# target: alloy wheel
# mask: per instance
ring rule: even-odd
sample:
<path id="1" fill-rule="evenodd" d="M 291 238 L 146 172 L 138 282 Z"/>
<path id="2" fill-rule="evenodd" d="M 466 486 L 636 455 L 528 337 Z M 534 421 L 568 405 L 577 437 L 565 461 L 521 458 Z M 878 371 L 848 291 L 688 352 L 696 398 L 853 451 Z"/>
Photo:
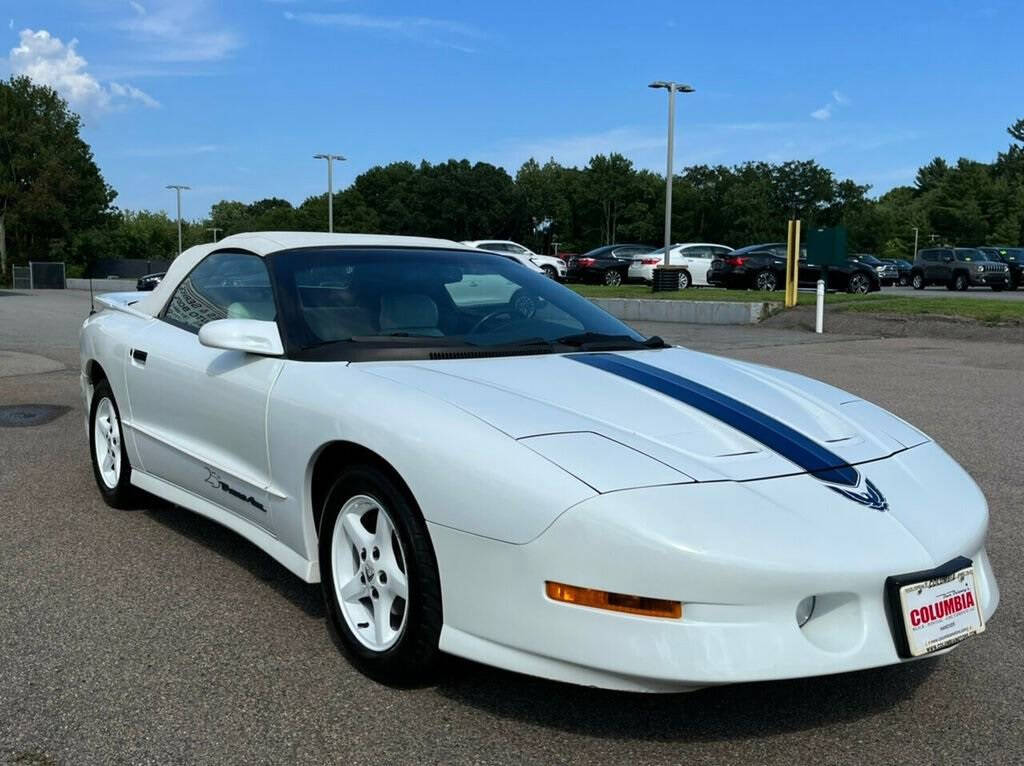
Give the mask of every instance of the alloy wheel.
<path id="1" fill-rule="evenodd" d="M 866 276 L 862 274 L 855 274 L 850 278 L 849 285 L 849 293 L 864 294 L 869 293 L 870 287 L 870 283 Z"/>
<path id="2" fill-rule="evenodd" d="M 93 427 L 94 431 L 94 445 L 95 455 L 100 475 L 107 488 L 112 489 L 116 488 L 120 479 L 121 467 L 121 442 L 120 427 L 115 409 L 112 402 L 109 398 L 103 398 L 99 403 L 96 410 Z"/>
<path id="3" fill-rule="evenodd" d="M 622 279 L 620 272 L 613 270 L 609 270 L 605 272 L 604 280 L 604 284 L 608 286 L 620 286 Z"/>
<path id="4" fill-rule="evenodd" d="M 756 278 L 756 286 L 758 290 L 765 291 L 775 291 L 777 286 L 777 280 L 775 274 L 770 271 L 761 271 Z"/>
<path id="5" fill-rule="evenodd" d="M 688 272 L 684 271 L 679 273 L 678 282 L 678 286 L 680 290 L 686 290 L 690 285 L 690 276 Z"/>
<path id="6" fill-rule="evenodd" d="M 368 495 L 355 495 L 345 502 L 335 524 L 331 546 L 332 566 L 335 594 L 343 616 L 351 632 L 361 644 L 373 651 L 382 652 L 394 645 L 401 636 L 407 622 L 409 590 L 405 554 L 394 523 L 383 504 Z"/>

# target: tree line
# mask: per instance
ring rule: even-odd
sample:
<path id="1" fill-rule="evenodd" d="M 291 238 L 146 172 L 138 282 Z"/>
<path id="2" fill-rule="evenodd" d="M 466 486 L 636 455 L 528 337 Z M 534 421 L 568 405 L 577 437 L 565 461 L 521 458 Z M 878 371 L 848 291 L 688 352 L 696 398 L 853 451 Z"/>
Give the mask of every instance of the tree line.
<path id="1" fill-rule="evenodd" d="M 885 257 L 912 257 L 915 227 L 922 243 L 1018 245 L 1024 238 L 1024 119 L 1007 128 L 1013 142 L 990 163 L 961 158 L 953 165 L 938 157 L 918 171 L 913 186 L 900 186 L 872 199 L 869 186 L 836 175 L 812 160 L 775 163 L 753 161 L 731 166 L 699 165 L 687 168 L 673 178 L 672 232 L 674 241 L 710 241 L 735 246 L 784 239 L 785 221 L 796 215 L 806 227 L 846 225 L 852 249 Z M 398 162 L 370 168 L 333 197 L 335 231 L 416 235 L 461 240 L 492 238 L 515 239 L 541 252 L 580 252 L 610 242 L 662 243 L 665 177 L 635 166 L 622 154 L 595 155 L 585 167 L 566 167 L 551 159 L 542 164 L 531 158 L 513 176 L 499 166 L 463 159 L 437 163 Z M 0 260 L 6 278 L 8 261 L 61 260 L 82 269 L 98 258 L 168 259 L 177 252 L 177 223 L 162 212 L 120 210 L 113 205 L 116 194 L 104 180 L 79 132 L 80 120 L 53 90 L 18 76 L 0 84 Z M 225 200 L 214 204 L 206 218 L 183 222 L 184 247 L 210 240 L 215 227 L 221 236 L 252 230 L 325 230 L 327 219 L 326 193 L 296 204 L 274 197 L 250 203 Z"/>

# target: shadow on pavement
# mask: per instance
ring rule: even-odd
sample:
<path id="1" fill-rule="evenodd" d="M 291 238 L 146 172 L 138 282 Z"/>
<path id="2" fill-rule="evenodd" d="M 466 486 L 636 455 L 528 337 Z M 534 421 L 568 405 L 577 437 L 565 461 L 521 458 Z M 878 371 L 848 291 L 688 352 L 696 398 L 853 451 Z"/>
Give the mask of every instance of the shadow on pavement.
<path id="1" fill-rule="evenodd" d="M 438 693 L 450 699 L 500 717 L 593 737 L 653 741 L 711 741 L 745 739 L 792 732 L 884 714 L 915 694 L 916 688 L 928 678 L 942 658 L 934 658 L 907 664 L 838 675 L 784 681 L 720 686 L 683 694 L 637 694 L 605 691 L 536 679 L 452 658 L 445 672 L 446 679 L 435 687 Z"/>
<path id="2" fill-rule="evenodd" d="M 223 526 L 200 515 L 164 502 L 157 498 L 152 498 L 145 512 L 148 516 L 168 528 L 230 560 L 262 581 L 314 618 L 323 618 L 325 613 L 319 586 L 305 583 L 259 548 L 241 536 Z"/>

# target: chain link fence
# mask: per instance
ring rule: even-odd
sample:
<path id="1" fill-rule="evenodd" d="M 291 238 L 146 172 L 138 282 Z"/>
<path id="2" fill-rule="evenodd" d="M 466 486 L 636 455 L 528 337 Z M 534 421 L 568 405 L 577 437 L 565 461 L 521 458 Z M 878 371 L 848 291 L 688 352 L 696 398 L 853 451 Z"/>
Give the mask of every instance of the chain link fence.
<path id="1" fill-rule="evenodd" d="M 12 266 L 12 289 L 31 289 L 31 275 L 29 266 Z"/>

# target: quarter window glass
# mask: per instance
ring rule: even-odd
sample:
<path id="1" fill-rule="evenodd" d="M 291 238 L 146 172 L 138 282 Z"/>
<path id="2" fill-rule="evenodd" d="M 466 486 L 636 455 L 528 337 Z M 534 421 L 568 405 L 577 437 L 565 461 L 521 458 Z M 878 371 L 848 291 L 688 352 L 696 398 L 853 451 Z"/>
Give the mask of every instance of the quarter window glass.
<path id="1" fill-rule="evenodd" d="M 166 321 L 196 333 L 207 322 L 229 318 L 247 318 L 272 321 L 276 314 L 268 273 L 262 259 L 258 256 L 236 253 L 211 254 L 194 268 L 176 289 L 165 309 L 163 317 Z"/>

